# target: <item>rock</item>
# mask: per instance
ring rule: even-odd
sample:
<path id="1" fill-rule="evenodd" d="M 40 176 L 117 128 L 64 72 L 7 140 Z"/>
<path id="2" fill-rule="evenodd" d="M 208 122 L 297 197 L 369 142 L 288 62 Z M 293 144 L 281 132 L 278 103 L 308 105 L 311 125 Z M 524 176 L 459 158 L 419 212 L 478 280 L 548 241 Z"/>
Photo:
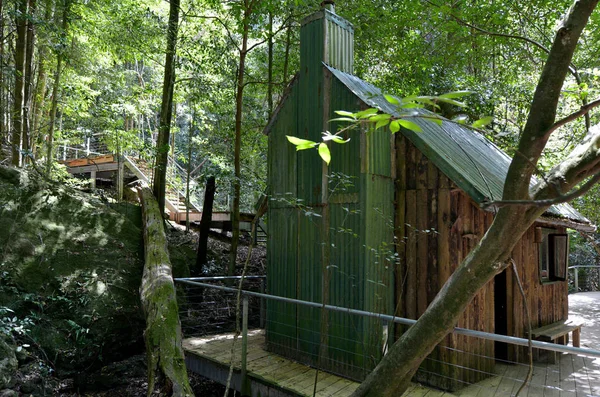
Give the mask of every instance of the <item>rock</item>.
<path id="1" fill-rule="evenodd" d="M 22 364 L 27 363 L 31 358 L 32 357 L 30 352 L 24 347 L 20 346 L 15 349 L 15 355 L 19 363 Z"/>
<path id="2" fill-rule="evenodd" d="M 19 393 L 13 390 L 7 389 L 0 391 L 0 397 L 19 397 Z"/>
<path id="3" fill-rule="evenodd" d="M 15 355 L 15 348 L 5 340 L 0 337 L 0 390 L 10 385 L 13 378 L 18 367 L 18 361 Z"/>

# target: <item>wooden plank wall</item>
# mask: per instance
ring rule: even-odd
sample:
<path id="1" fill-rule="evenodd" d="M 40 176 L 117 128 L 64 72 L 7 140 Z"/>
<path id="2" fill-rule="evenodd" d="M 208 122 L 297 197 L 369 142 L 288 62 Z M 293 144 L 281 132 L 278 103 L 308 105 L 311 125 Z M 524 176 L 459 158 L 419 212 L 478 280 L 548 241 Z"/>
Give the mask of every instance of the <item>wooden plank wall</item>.
<path id="1" fill-rule="evenodd" d="M 395 233 L 396 248 L 400 259 L 396 271 L 397 314 L 417 319 L 427 308 L 445 281 L 482 236 L 492 222 L 492 215 L 482 211 L 404 137 L 398 135 L 396 139 L 396 157 L 397 173 L 395 202 L 396 206 Z M 454 390 L 467 383 L 476 382 L 486 377 L 485 373 L 493 370 L 494 360 L 486 357 L 494 357 L 494 343 L 465 337 L 450 335 L 424 362 L 417 376 L 417 380 L 440 388 Z M 458 326 L 478 330 L 494 332 L 494 303 L 493 282 L 477 295 L 460 320 Z"/>
<path id="2" fill-rule="evenodd" d="M 539 244 L 535 243 L 535 228 L 541 226 L 535 223 L 524 235 L 513 251 L 512 256 L 516 263 L 518 272 L 524 291 L 531 318 L 531 327 L 535 328 L 568 318 L 568 283 L 564 281 L 547 283 L 541 283 L 539 272 Z M 508 334 L 519 337 L 527 337 L 528 324 L 522 296 L 512 270 L 507 268 L 507 286 L 508 316 L 509 320 L 508 327 Z M 528 362 L 526 348 L 511 348 L 509 352 L 509 359 L 522 362 Z M 556 233 L 566 233 L 565 227 L 556 227 Z"/>

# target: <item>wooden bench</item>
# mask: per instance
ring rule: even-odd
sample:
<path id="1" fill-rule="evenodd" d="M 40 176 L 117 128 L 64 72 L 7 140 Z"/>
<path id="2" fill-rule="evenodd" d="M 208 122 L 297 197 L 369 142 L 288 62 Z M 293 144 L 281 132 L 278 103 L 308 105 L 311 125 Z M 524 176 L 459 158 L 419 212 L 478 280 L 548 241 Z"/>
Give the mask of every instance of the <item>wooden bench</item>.
<path id="1" fill-rule="evenodd" d="M 581 325 L 571 323 L 567 323 L 567 321 L 560 321 L 538 328 L 532 330 L 532 339 L 541 341 L 566 345 L 569 340 L 569 333 L 572 333 L 572 341 L 574 347 L 580 347 L 580 343 Z M 556 352 L 548 351 L 549 355 L 549 361 L 556 362 L 557 357 Z M 539 360 L 539 354 L 541 349 L 535 349 L 535 355 L 536 360 Z"/>

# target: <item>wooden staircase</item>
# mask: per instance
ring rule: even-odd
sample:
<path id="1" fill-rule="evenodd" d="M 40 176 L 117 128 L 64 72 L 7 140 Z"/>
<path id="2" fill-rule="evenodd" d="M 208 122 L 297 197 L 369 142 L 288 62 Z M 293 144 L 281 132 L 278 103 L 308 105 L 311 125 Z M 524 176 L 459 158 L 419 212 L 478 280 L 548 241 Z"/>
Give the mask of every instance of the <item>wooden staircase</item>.
<path id="1" fill-rule="evenodd" d="M 169 219 L 178 223 L 184 223 L 186 220 L 186 212 L 185 187 L 181 186 L 183 170 L 179 168 L 173 159 L 169 159 L 167 171 L 167 182 L 165 198 L 165 206 L 169 216 Z M 128 156 L 124 156 L 124 164 L 141 180 L 149 184 L 153 176 L 153 170 L 145 160 L 140 159 Z M 200 221 L 201 217 L 201 210 L 198 205 L 190 200 L 189 217 L 190 222 Z"/>
<path id="2" fill-rule="evenodd" d="M 153 169 L 149 163 L 142 159 L 131 156 L 124 155 L 120 163 L 115 155 L 91 152 L 88 147 L 85 157 L 80 158 L 76 155 L 85 150 L 81 148 L 71 148 L 64 145 L 63 158 L 69 157 L 69 159 L 60 161 L 66 165 L 69 172 L 78 174 L 91 173 L 91 178 L 95 181 L 95 173 L 105 171 L 114 172 L 125 166 L 140 180 L 150 185 L 153 178 Z M 170 220 L 180 223 L 186 223 L 186 197 L 185 192 L 186 171 L 175 162 L 173 158 L 169 158 L 167 170 L 167 182 L 165 200 L 165 208 Z M 260 219 L 266 211 L 267 205 L 267 197 L 263 194 L 256 204 L 254 213 L 240 213 L 240 230 L 245 233 L 250 234 L 252 221 L 257 213 Z M 231 212 L 223 212 L 213 212 L 212 216 L 211 229 L 221 229 L 223 234 L 231 230 Z M 267 239 L 267 226 L 263 221 L 259 221 L 252 237 L 255 243 L 265 243 Z M 202 216 L 201 206 L 191 200 L 189 207 L 189 222 L 199 222 Z M 66 149 L 71 151 L 74 156 L 66 156 Z M 194 188 L 196 183 L 191 180 L 190 189 Z M 122 189 L 122 171 L 119 183 Z"/>

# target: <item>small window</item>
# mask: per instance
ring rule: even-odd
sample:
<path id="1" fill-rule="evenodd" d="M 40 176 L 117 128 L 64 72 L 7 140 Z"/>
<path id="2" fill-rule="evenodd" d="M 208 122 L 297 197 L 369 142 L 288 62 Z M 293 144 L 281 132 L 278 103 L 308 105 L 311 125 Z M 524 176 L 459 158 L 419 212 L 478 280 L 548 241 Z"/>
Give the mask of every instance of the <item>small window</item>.
<path id="1" fill-rule="evenodd" d="M 542 237 L 539 246 L 539 265 L 540 279 L 542 282 L 563 281 L 566 279 L 568 260 L 568 235 L 555 233 L 556 230 L 552 229 L 542 228 L 541 231 Z"/>

